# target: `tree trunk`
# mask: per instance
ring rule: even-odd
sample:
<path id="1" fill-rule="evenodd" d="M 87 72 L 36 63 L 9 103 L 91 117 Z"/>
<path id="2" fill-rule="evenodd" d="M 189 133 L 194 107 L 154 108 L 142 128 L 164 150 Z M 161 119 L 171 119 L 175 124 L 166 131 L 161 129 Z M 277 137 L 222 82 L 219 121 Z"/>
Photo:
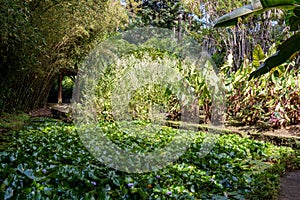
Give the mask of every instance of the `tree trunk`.
<path id="1" fill-rule="evenodd" d="M 58 104 L 62 104 L 62 85 L 63 75 L 61 72 L 59 75 L 59 80 L 58 85 L 59 83 L 58 99 Z"/>

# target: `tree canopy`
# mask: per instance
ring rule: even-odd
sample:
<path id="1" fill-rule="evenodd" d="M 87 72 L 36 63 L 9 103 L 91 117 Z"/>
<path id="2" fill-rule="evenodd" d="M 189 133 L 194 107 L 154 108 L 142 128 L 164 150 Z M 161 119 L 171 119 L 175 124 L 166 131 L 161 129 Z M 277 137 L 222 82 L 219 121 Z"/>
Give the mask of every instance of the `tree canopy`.
<path id="1" fill-rule="evenodd" d="M 1 3 L 0 24 L 1 22 L 0 33 L 0 57 L 1 61 L 0 90 L 1 95 L 0 102 L 1 110 L 27 110 L 42 105 L 46 100 L 53 80 L 61 69 L 71 68 L 75 68 L 78 64 L 97 41 L 109 34 L 123 27 L 128 21 L 128 17 L 123 6 L 118 2 L 112 1 L 95 1 L 91 0 L 83 1 L 72 0 L 68 1 L 59 1 L 27 0 L 25 1 L 17 0 L 5 1 Z"/>

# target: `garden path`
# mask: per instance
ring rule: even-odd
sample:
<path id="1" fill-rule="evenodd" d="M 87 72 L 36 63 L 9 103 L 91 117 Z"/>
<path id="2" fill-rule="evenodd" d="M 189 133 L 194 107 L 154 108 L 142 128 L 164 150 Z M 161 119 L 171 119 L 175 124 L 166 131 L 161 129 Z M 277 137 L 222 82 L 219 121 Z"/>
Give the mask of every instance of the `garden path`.
<path id="1" fill-rule="evenodd" d="M 300 200 L 300 170 L 296 170 L 298 171 L 289 172 L 282 177 L 280 181 L 280 187 L 279 200 Z"/>

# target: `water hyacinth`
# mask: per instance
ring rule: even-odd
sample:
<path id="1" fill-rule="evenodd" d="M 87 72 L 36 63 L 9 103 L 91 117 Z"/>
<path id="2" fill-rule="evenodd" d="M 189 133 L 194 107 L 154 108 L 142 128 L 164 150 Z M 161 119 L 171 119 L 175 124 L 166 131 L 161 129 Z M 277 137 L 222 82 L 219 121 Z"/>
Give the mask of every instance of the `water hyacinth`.
<path id="1" fill-rule="evenodd" d="M 128 186 L 129 187 L 131 188 L 135 185 L 133 183 L 129 183 Z"/>
<path id="2" fill-rule="evenodd" d="M 19 139 L 14 141 L 14 147 L 19 148 L 18 157 L 12 148 L 0 154 L 0 158 L 5 163 L 0 165 L 1 176 L 0 180 L 6 183 L 2 192 L 6 199 L 17 199 L 19 195 L 24 199 L 33 199 L 41 194 L 44 199 L 55 199 L 59 196 L 63 199 L 104 199 L 104 195 L 108 196 L 113 195 L 112 199 L 171 199 L 212 199 L 212 196 L 225 196 L 232 197 L 235 193 L 237 199 L 245 199 L 252 194 L 253 187 L 262 189 L 253 194 L 258 199 L 272 199 L 271 195 L 274 194 L 274 188 L 267 183 L 278 175 L 269 173 L 260 176 L 255 169 L 261 169 L 262 164 L 272 167 L 286 163 L 280 158 L 288 159 L 290 163 L 295 156 L 290 148 L 276 146 L 242 137 L 234 134 L 220 136 L 216 148 L 211 151 L 215 162 L 209 162 L 212 157 L 201 158 L 195 163 L 195 158 L 202 143 L 204 133 L 194 138 L 199 139 L 194 149 L 192 148 L 183 155 L 181 160 L 174 162 L 172 166 L 158 171 L 142 174 L 132 174 L 117 172 L 113 169 L 102 166 L 98 167 L 96 160 L 91 161 L 85 148 L 80 141 L 76 132 L 71 130 L 69 125 L 55 123 L 53 126 L 38 127 L 42 131 L 27 131 L 20 132 Z M 69 151 L 73 161 L 72 166 L 61 163 L 55 165 L 48 157 L 58 149 L 65 152 Z M 118 138 L 117 142 L 124 143 L 131 141 L 121 133 L 111 131 L 113 138 Z M 42 141 L 51 141 L 52 138 L 54 143 L 49 148 L 41 149 L 36 148 L 36 144 Z M 247 164 L 243 170 L 235 161 L 248 158 L 251 166 Z M 39 151 L 42 164 L 37 165 L 32 154 Z M 161 132 L 158 139 L 168 137 L 173 133 L 170 128 L 165 137 Z M 60 143 L 56 141 L 66 141 L 72 138 L 75 144 Z M 11 155 L 16 158 L 16 163 L 23 163 L 16 166 L 10 159 Z M 153 141 L 147 140 L 151 146 L 156 145 L 157 141 L 155 137 Z M 61 161 L 65 159 L 63 154 L 58 154 L 57 160 Z M 47 130 L 56 131 L 50 134 L 44 134 Z M 128 145 L 136 144 L 134 139 Z M 44 188 L 39 192 L 36 187 Z M 221 174 L 210 173 L 212 170 Z M 170 141 L 164 139 L 164 144 Z M 286 167 L 280 167 L 282 172 Z M 206 164 L 199 166 L 199 162 Z M 33 179 L 40 180 L 33 183 Z M 199 181 L 204 182 L 199 185 Z M 232 171 L 236 172 L 233 176 Z"/>

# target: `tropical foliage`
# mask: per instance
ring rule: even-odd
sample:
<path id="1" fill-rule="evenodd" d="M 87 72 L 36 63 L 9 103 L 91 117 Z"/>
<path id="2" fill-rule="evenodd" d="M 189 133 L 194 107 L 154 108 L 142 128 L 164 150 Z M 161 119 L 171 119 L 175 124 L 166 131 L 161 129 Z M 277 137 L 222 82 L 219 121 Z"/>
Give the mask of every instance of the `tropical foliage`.
<path id="1" fill-rule="evenodd" d="M 251 73 L 250 79 L 259 76 L 268 72 L 273 68 L 284 63 L 285 62 L 300 50 L 299 42 L 300 44 L 300 34 L 296 32 L 299 30 L 300 20 L 299 22 L 300 17 L 299 13 L 300 9 L 300 2 L 297 0 L 287 0 L 283 1 L 279 0 L 255 0 L 250 2 L 252 3 L 235 10 L 228 14 L 218 19 L 215 25 L 216 27 L 221 26 L 226 26 L 238 23 L 238 18 L 242 17 L 246 17 L 253 14 L 258 14 L 263 12 L 267 10 L 276 8 L 283 9 L 292 10 L 292 14 L 291 12 L 289 18 L 290 31 L 296 31 L 295 35 L 292 36 L 281 44 L 276 53 L 270 57 L 266 59 L 264 63 L 255 71 Z"/>
<path id="2" fill-rule="evenodd" d="M 205 158 L 198 158 L 197 154 L 206 134 L 200 132 L 196 133 L 194 140 L 191 146 L 179 160 L 160 170 L 142 174 L 130 174 L 114 170 L 101 164 L 86 150 L 72 125 L 40 119 L 39 121 L 33 122 L 23 130 L 14 133 L 14 140 L 9 148 L 0 153 L 0 180 L 1 184 L 0 195 L 6 199 L 160 199 L 221 199 L 225 198 L 236 199 L 271 199 L 276 197 L 279 184 L 279 176 L 285 169 L 294 165 L 295 152 L 291 149 L 284 147 L 277 147 L 267 143 L 255 141 L 247 138 L 242 138 L 236 135 L 222 135 L 212 150 Z M 151 138 L 143 138 L 129 134 L 127 136 L 117 131 L 111 123 L 101 123 L 102 127 L 108 130 L 109 137 L 129 151 L 142 152 L 163 145 L 179 132 L 174 129 L 164 127 Z"/>
<path id="3" fill-rule="evenodd" d="M 235 134 L 216 135 L 215 145 L 205 157 L 199 155 L 199 149 L 205 146 L 203 142 L 209 133 L 172 128 L 179 124 L 176 120 L 183 121 L 182 112 L 188 110 L 188 115 L 198 119 L 192 123 L 212 123 L 212 117 L 224 118 L 217 111 L 225 107 L 214 107 L 215 101 L 223 101 L 227 103 L 225 123 L 238 122 L 244 125 L 268 125 L 279 127 L 300 122 L 300 91 L 299 60 L 285 62 L 299 52 L 299 0 L 253 0 L 249 6 L 246 1 L 204 1 L 184 0 L 180 1 L 152 0 L 103 1 L 87 0 L 50 1 L 34 0 L 7 0 L 0 3 L 0 71 L 0 198 L 7 199 L 276 199 L 280 175 L 291 169 L 299 168 L 299 152 L 287 147 L 279 147 L 267 142 L 252 140 L 246 134 L 242 137 Z M 170 31 L 165 40 L 161 38 L 152 38 L 143 45 L 116 43 L 102 46 L 105 51 L 115 48 L 120 53 L 116 62 L 112 62 L 101 72 L 103 76 L 86 82 L 90 86 L 97 82 L 91 91 L 77 89 L 73 93 L 74 77 L 65 77 L 62 81 L 64 94 L 68 96 L 80 94 L 92 103 L 90 113 L 82 113 L 89 117 L 94 114 L 99 127 L 112 142 L 128 152 L 141 153 L 167 146 L 175 137 L 184 132 L 192 142 L 181 157 L 164 168 L 145 173 L 126 173 L 104 165 L 89 152 L 80 139 L 80 129 L 71 123 L 67 124 L 55 119 L 31 118 L 23 113 L 8 114 L 2 111 L 12 112 L 18 110 L 27 111 L 44 105 L 49 96 L 56 96 L 58 88 L 57 75 L 69 72 L 75 74 L 79 70 L 84 75 L 94 74 L 84 68 L 85 57 L 103 42 L 120 36 L 119 32 L 132 29 L 137 30 L 136 26 L 166 28 Z M 180 101 L 188 96 L 175 90 L 177 85 L 150 82 L 138 88 L 124 88 L 131 92 L 129 101 L 124 102 L 129 106 L 126 115 L 130 126 L 124 131 L 120 130 L 120 124 L 112 108 L 118 93 L 119 80 L 130 82 L 129 72 L 142 64 L 144 71 L 139 69 L 144 79 L 146 70 L 152 67 L 158 71 L 165 66 L 188 83 L 195 98 L 190 107 Z M 206 53 L 203 60 L 185 60 L 183 55 L 192 49 L 176 49 L 179 43 L 196 44 L 196 56 L 205 51 L 212 55 L 212 60 Z M 218 85 L 220 99 L 213 94 L 217 89 L 208 83 L 204 70 L 210 74 L 218 73 L 210 78 L 223 80 L 225 87 Z M 212 20 L 237 7 L 242 7 L 222 17 L 214 24 Z M 156 122 L 158 128 L 153 134 L 149 135 L 149 126 Z M 236 23 L 236 27 L 216 28 L 212 26 L 226 26 Z M 175 48 L 171 50 L 163 48 L 165 44 Z M 198 124 L 188 124 L 196 128 L 204 127 Z M 185 40 L 186 35 L 191 36 L 194 40 Z M 169 35 L 175 35 L 178 40 L 170 39 Z M 122 49 L 132 49 L 126 52 Z"/>
<path id="4" fill-rule="evenodd" d="M 256 124 L 258 123 L 271 125 L 275 127 L 279 127 L 291 124 L 299 124 L 300 116 L 299 82 L 299 70 L 294 68 L 294 63 L 289 63 L 286 67 L 282 65 L 274 69 L 268 74 L 260 77 L 255 80 L 248 81 L 250 73 L 258 67 L 268 56 L 273 55 L 276 51 L 275 44 L 270 48 L 267 54 L 264 53 L 260 45 L 257 45 L 253 53 L 254 60 L 251 64 L 249 60 L 246 60 L 239 70 L 236 73 L 227 75 L 225 81 L 228 104 L 228 110 L 227 114 L 229 119 L 234 119 L 245 124 Z M 229 56 L 228 60 L 222 69 L 222 73 L 226 74 L 232 66 L 233 58 Z"/>
<path id="5" fill-rule="evenodd" d="M 124 9 L 118 3 L 111 1 L 100 2 L 88 1 L 25 1 L 14 0 L 1 2 L 0 24 L 1 22 L 0 35 L 1 40 L 0 49 L 1 68 L 0 83 L 0 103 L 1 111 L 23 110 L 26 111 L 44 104 L 50 91 L 53 80 L 56 79 L 58 73 L 70 68 L 76 70 L 81 60 L 92 47 L 95 42 L 100 39 L 122 27 L 127 21 L 127 15 Z M 120 18 L 115 18 L 117 12 Z"/>
<path id="6" fill-rule="evenodd" d="M 286 125 L 295 124 L 299 123 L 300 119 L 299 78 L 299 70 L 295 69 L 295 63 L 290 63 L 285 66 L 283 65 L 273 70 L 268 74 L 256 80 L 248 81 L 251 72 L 260 66 L 263 61 L 277 51 L 274 44 L 265 54 L 260 45 L 256 45 L 252 56 L 254 61 L 245 60 L 240 68 L 234 73 L 230 73 L 234 62 L 231 53 L 220 70 L 219 76 L 222 77 L 225 87 L 220 87 L 226 94 L 226 98 L 222 99 L 227 102 L 226 120 L 229 124 L 233 120 L 243 124 L 249 124 L 253 125 L 258 123 L 279 128 Z M 125 56 L 105 73 L 105 79 L 101 79 L 97 87 L 97 111 L 100 119 L 113 120 L 111 104 L 111 100 L 116 97 L 112 96 L 116 84 L 116 80 L 123 79 L 127 72 L 129 71 L 139 63 L 143 63 L 143 66 L 168 66 L 179 72 L 179 74 L 187 80 L 190 86 L 194 89 L 193 94 L 198 99 L 195 105 L 199 110 L 199 119 L 200 123 L 206 123 L 211 121 L 213 113 L 213 102 L 214 98 L 210 89 L 209 84 L 204 75 L 197 66 L 180 59 L 174 54 L 150 48 L 144 48 L 130 53 L 129 55 Z M 180 104 L 180 98 L 166 85 L 152 84 L 148 84 L 134 91 L 129 103 L 129 114 L 132 119 L 136 119 L 151 120 L 153 112 L 159 112 L 160 116 L 160 120 L 180 120 L 180 115 L 185 108 Z"/>

